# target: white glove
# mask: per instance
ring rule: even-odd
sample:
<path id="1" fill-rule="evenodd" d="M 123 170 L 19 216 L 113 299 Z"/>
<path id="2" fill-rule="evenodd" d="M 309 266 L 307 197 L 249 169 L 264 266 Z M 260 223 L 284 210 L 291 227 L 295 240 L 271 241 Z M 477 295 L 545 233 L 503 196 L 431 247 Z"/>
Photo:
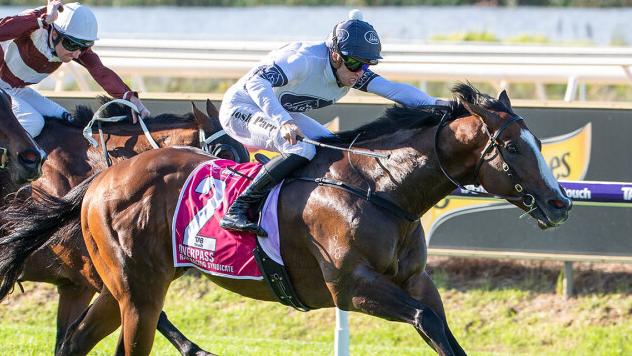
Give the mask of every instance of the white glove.
<path id="1" fill-rule="evenodd" d="M 56 20 L 58 16 L 58 12 L 63 12 L 63 2 L 60 0 L 48 0 L 47 7 L 45 22 L 50 25 L 51 24 Z"/>
<path id="2" fill-rule="evenodd" d="M 145 119 L 151 115 L 150 111 L 144 106 L 139 98 L 135 96 L 131 96 L 129 100 L 131 102 L 137 107 L 139 112 L 142 119 Z M 132 110 L 132 113 L 133 123 L 137 123 L 138 121 L 138 117 L 136 112 Z"/>

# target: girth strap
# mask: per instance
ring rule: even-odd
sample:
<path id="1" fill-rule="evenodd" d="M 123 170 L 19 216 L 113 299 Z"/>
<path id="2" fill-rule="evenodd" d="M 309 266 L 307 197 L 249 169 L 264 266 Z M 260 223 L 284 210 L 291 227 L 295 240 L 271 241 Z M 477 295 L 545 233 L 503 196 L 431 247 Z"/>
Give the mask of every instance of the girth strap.
<path id="1" fill-rule="evenodd" d="M 332 179 L 324 178 L 298 177 L 294 177 L 290 179 L 314 182 L 319 185 L 332 187 L 341 189 L 362 198 L 367 201 L 390 212 L 392 214 L 396 216 L 412 222 L 418 221 L 419 217 L 401 208 L 393 202 L 381 197 L 370 191 L 348 184 L 344 182 Z"/>
<path id="2" fill-rule="evenodd" d="M 286 270 L 285 266 L 279 264 L 268 256 L 261 247 L 257 239 L 255 250 L 254 248 L 253 252 L 256 262 L 263 275 L 265 280 L 274 293 L 282 304 L 292 307 L 300 311 L 306 312 L 311 310 L 309 307 L 302 303 L 295 291 Z"/>

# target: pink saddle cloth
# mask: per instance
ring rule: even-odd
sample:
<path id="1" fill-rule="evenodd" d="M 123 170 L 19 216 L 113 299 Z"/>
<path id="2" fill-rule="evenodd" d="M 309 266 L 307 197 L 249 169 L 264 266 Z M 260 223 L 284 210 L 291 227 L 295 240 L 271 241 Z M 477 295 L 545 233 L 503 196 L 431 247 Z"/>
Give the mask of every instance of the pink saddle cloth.
<path id="1" fill-rule="evenodd" d="M 239 164 L 229 160 L 215 160 L 200 164 L 190 175 L 182 189 L 172 223 L 173 257 L 175 267 L 193 266 L 206 273 L 236 279 L 252 279 L 259 280 L 263 278 L 252 253 L 256 245 L 255 234 L 224 230 L 218 224 L 230 205 L 251 182 L 247 177 L 254 178 L 262 167 L 259 163 L 254 162 Z M 274 198 L 278 197 L 278 189 L 274 189 Z M 278 249 L 278 227 L 276 239 Z M 275 213 L 277 204 L 272 205 Z"/>

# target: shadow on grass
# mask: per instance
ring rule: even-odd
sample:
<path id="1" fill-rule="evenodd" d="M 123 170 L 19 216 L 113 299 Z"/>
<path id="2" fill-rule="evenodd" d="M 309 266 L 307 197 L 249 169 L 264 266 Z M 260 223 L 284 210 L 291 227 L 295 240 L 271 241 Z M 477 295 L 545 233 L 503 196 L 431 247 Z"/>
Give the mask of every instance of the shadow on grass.
<path id="1" fill-rule="evenodd" d="M 539 293 L 555 293 L 560 290 L 560 285 L 562 278 L 563 262 L 541 261 L 526 261 L 444 257 L 430 257 L 426 268 L 439 288 L 453 289 L 458 291 L 483 290 L 515 289 Z M 632 293 L 632 266 L 623 264 L 605 264 L 573 263 L 573 272 L 574 294 L 579 296 L 584 295 L 599 295 L 615 293 Z"/>

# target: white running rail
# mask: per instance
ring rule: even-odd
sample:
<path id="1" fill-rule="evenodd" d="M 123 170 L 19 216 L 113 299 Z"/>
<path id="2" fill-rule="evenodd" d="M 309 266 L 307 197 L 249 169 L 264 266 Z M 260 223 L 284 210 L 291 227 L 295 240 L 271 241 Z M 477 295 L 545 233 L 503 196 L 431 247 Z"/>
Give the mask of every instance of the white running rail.
<path id="1" fill-rule="evenodd" d="M 554 83 L 567 85 L 565 100 L 570 101 L 575 99 L 579 88 L 586 84 L 632 84 L 632 48 L 612 47 L 561 47 L 539 46 L 483 45 L 464 44 L 460 45 L 385 44 L 383 50 L 384 59 L 375 71 L 389 79 L 401 81 L 449 81 L 466 80 L 492 83 L 498 89 L 504 89 L 511 83 L 535 83 L 537 99 L 547 100 L 543 85 Z M 165 77 L 224 79 L 237 79 L 249 70 L 269 51 L 282 46 L 282 42 L 262 42 L 213 41 L 105 39 L 97 42 L 94 49 L 100 56 L 105 64 L 123 76 L 131 77 L 134 87 L 146 92 L 144 79 L 148 77 Z M 87 73 L 76 65 L 60 72 L 54 85 L 54 91 L 62 91 L 69 73 L 81 90 L 88 90 Z"/>

